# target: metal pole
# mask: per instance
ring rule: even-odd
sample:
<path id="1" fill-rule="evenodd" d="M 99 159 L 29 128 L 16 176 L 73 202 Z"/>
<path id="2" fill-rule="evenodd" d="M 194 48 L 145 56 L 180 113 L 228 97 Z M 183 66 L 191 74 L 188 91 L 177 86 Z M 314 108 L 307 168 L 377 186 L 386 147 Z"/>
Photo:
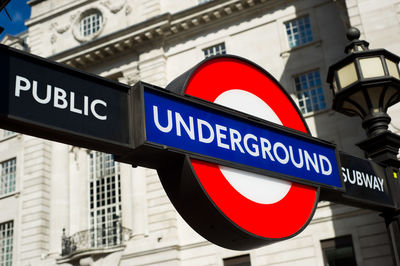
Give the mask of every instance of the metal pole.
<path id="1" fill-rule="evenodd" d="M 395 263 L 395 265 L 400 265 L 400 215 L 400 211 L 395 211 L 397 212 L 389 214 L 383 213 L 382 216 L 384 217 L 387 229 L 392 245 L 393 259 Z"/>
<path id="2" fill-rule="evenodd" d="M 386 226 L 391 243 L 394 265 L 400 266 L 400 177 L 399 175 L 400 161 L 396 158 L 400 147 L 400 136 L 387 130 L 383 133 L 368 137 L 367 139 L 357 144 L 360 148 L 366 152 L 366 156 L 382 166 L 386 167 L 386 171 L 388 186 L 391 195 L 396 207 L 396 211 L 382 213 L 381 215 L 385 220 Z"/>

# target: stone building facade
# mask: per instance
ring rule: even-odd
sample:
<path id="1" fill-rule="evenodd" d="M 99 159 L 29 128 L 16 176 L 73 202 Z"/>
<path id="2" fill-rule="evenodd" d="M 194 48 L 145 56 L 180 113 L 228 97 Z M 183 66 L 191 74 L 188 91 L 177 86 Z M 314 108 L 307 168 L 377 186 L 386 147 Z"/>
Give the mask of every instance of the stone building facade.
<path id="1" fill-rule="evenodd" d="M 25 22 L 29 30 L 18 37 L 6 36 L 1 42 L 38 55 L 98 75 L 131 85 L 140 80 L 164 87 L 172 80 L 208 56 L 224 53 L 241 56 L 257 63 L 278 79 L 302 110 L 313 136 L 335 142 L 339 149 L 358 156 L 363 154 L 354 144 L 365 137 L 359 118 L 347 118 L 330 110 L 332 95 L 325 81 L 329 65 L 341 58 L 346 44 L 345 33 L 350 24 L 361 29 L 362 37 L 371 43 L 371 47 L 382 47 L 400 55 L 400 1 L 352 0 L 185 0 L 29 0 L 32 9 L 31 18 Z M 154 170 L 116 163 L 111 155 L 41 139 L 0 129 L 0 166 L 1 170 L 0 197 L 0 265 L 261 265 L 326 265 L 327 261 L 344 261 L 353 265 L 393 265 L 390 244 L 383 220 L 377 212 L 321 201 L 311 223 L 302 233 L 292 239 L 249 251 L 232 251 L 213 245 L 194 232 L 177 213 L 165 193 Z M 392 118 L 391 131 L 400 132 L 399 106 L 395 106 L 390 111 Z"/>

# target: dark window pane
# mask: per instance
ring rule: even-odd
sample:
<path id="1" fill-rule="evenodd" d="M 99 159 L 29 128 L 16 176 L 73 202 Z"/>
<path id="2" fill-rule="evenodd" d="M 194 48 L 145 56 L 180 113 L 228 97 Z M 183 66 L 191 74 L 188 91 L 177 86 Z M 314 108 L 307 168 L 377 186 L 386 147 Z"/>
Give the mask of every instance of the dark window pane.
<path id="1" fill-rule="evenodd" d="M 238 257 L 227 258 L 223 259 L 223 265 L 226 266 L 251 266 L 250 260 L 250 256 L 247 254 L 248 255 L 236 256 Z"/>
<path id="2" fill-rule="evenodd" d="M 327 266 L 355 266 L 357 265 L 354 252 L 352 240 L 351 235 L 346 235 L 348 236 L 344 236 L 332 239 L 326 240 L 321 241 L 321 246 L 323 251 L 324 259 L 324 264 Z"/>

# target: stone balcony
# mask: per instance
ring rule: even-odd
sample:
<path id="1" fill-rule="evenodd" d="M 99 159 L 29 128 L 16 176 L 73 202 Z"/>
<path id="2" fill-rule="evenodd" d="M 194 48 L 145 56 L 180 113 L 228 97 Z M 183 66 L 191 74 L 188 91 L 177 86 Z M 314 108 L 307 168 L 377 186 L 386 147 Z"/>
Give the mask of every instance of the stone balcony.
<path id="1" fill-rule="evenodd" d="M 65 229 L 63 229 L 62 241 L 61 246 L 62 246 L 61 257 L 57 259 L 57 263 L 72 263 L 86 257 L 97 255 L 104 255 L 124 249 L 124 243 L 129 240 L 131 234 L 131 230 L 123 227 L 116 223 L 114 226 L 108 227 L 93 228 L 75 233 L 68 237 L 65 233 Z"/>

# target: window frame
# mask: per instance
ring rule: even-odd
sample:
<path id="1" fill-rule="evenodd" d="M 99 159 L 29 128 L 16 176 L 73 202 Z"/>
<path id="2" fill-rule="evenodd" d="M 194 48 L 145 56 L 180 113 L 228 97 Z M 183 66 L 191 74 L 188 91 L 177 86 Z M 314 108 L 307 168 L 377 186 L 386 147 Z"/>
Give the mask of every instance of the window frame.
<path id="1" fill-rule="evenodd" d="M 300 47 L 305 46 L 316 41 L 315 31 L 313 28 L 313 23 L 310 14 L 304 14 L 285 21 L 283 23 L 285 31 L 286 41 L 287 45 L 289 49 L 295 49 Z M 305 33 L 306 41 L 299 41 L 301 42 L 292 46 L 290 37 L 293 36 L 288 34 L 288 24 L 293 22 L 297 22 L 297 27 L 301 27 L 302 26 L 298 23 L 304 20 L 305 19 L 309 20 L 308 21 L 310 34 L 311 34 L 311 40 L 309 40 L 309 36 Z M 293 26 L 291 25 L 289 29 L 293 31 Z M 301 37 L 301 32 L 298 31 L 299 36 Z M 304 29 L 306 33 L 307 29 Z"/>
<path id="2" fill-rule="evenodd" d="M 210 2 L 214 0 L 198 0 L 198 5 L 204 4 Z"/>
<path id="3" fill-rule="evenodd" d="M 85 10 L 78 15 L 75 20 L 73 24 L 73 35 L 77 41 L 82 42 L 86 42 L 92 40 L 101 34 L 105 27 L 105 25 L 107 21 L 107 17 L 105 16 L 106 12 L 104 11 L 102 7 L 93 7 Z M 98 30 L 90 34 L 84 35 L 82 31 L 83 27 L 82 22 L 86 19 L 95 15 L 97 14 L 101 16 L 101 21 L 95 26 L 98 26 Z M 90 20 L 90 24 L 94 21 Z"/>
<path id="4" fill-rule="evenodd" d="M 323 255 L 324 265 L 327 265 L 328 261 L 326 251 L 331 250 L 336 250 L 348 247 L 351 247 L 352 255 L 352 259 L 354 260 L 355 266 L 357 266 L 357 259 L 354 246 L 354 242 L 351 234 L 347 235 L 339 236 L 338 237 L 327 239 L 321 240 L 320 242 L 322 254 Z"/>
<path id="5" fill-rule="evenodd" d="M 95 151 L 90 151 L 89 156 L 89 189 L 88 193 L 89 213 L 89 228 L 90 232 L 89 241 L 90 241 L 89 246 L 92 248 L 99 248 L 116 246 L 120 244 L 121 242 L 120 236 L 122 232 L 122 224 L 121 214 L 122 206 L 121 183 L 121 169 L 120 164 L 114 160 L 113 155 Z M 115 198 L 115 202 L 112 202 L 113 198 Z M 100 197 L 102 193 L 104 198 Z M 104 200 L 104 204 L 102 204 L 102 200 Z"/>
<path id="6" fill-rule="evenodd" d="M 92 12 L 81 18 L 80 23 L 80 32 L 81 36 L 85 38 L 91 36 L 95 34 L 100 30 L 101 26 L 102 26 L 103 16 L 101 12 Z"/>
<path id="7" fill-rule="evenodd" d="M 284 60 L 288 58 L 291 54 L 313 46 L 318 47 L 322 45 L 322 41 L 320 38 L 319 25 L 316 19 L 315 8 L 310 7 L 298 12 L 292 12 L 284 14 L 281 17 L 277 18 L 276 22 L 278 25 L 279 32 L 278 30 L 279 39 L 281 47 L 280 56 Z M 296 19 L 304 16 L 309 16 L 313 38 L 314 40 L 308 43 L 291 48 L 290 48 L 288 39 L 286 31 L 286 27 L 285 23 Z"/>
<path id="8" fill-rule="evenodd" d="M 203 56 L 203 58 L 208 58 L 219 55 L 223 55 L 227 54 L 226 44 L 225 41 L 224 41 L 217 43 L 213 45 L 202 48 Z M 207 55 L 206 51 L 211 51 L 211 53 L 208 53 Z M 217 51 L 217 46 L 219 51 L 220 49 L 222 52 Z M 221 49 L 220 46 L 223 46 Z"/>
<path id="9" fill-rule="evenodd" d="M 14 223 L 13 219 L 8 221 L 2 222 L 0 224 L 0 248 L 5 246 L 6 252 L 4 253 L 0 252 L 0 262 L 0 266 L 11 266 L 13 261 L 14 240 Z M 10 236 L 6 232 L 11 232 Z M 6 256 L 6 261 L 2 259 Z M 4 238 L 2 236 L 6 235 Z M 6 231 L 5 233 L 3 232 Z"/>
<path id="10" fill-rule="evenodd" d="M 2 139 L 7 139 L 12 137 L 18 134 L 17 133 L 17 132 L 12 131 L 3 129 L 2 132 Z"/>
<path id="11" fill-rule="evenodd" d="M 244 263 L 249 265 L 250 266 L 251 266 L 251 259 L 250 254 L 244 254 L 242 255 L 232 257 L 224 258 L 223 259 L 223 266 L 235 266 L 240 265 L 240 266 L 244 265 Z"/>
<path id="12" fill-rule="evenodd" d="M 1 161 L 0 164 L 0 198 L 9 195 L 16 193 L 17 177 L 17 160 L 16 156 L 6 160 Z M 10 179 L 10 170 L 8 170 L 7 177 L 3 176 L 3 164 L 7 163 L 11 163 L 12 162 L 11 166 L 13 170 L 12 172 L 13 176 L 12 175 Z M 4 183 L 3 183 L 5 178 L 6 178 L 6 182 Z M 12 190 L 9 189 L 10 185 L 12 188 Z M 10 169 L 10 166 L 7 166 L 8 169 Z"/>
<path id="13" fill-rule="evenodd" d="M 312 69 L 308 71 L 293 75 L 292 77 L 292 81 L 294 85 L 294 93 L 298 107 L 303 116 L 307 116 L 311 115 L 328 110 L 327 103 L 327 98 L 322 78 L 321 69 L 317 67 L 316 69 Z M 298 86 L 296 80 L 298 78 L 302 78 L 300 77 L 305 76 L 307 84 L 307 88 L 298 90 Z M 319 75 L 319 84 L 314 84 L 316 85 L 311 86 L 309 78 L 309 75 L 317 72 Z M 311 100 L 311 110 L 308 110 L 307 105 L 307 98 L 299 97 L 299 94 L 303 92 L 307 92 L 311 95 L 307 97 Z M 314 107 L 316 104 L 320 108 L 316 110 Z M 317 102 L 312 101 L 313 97 L 317 99 Z M 323 97 L 322 101 L 320 101 L 320 97 Z M 321 102 L 324 105 L 321 108 Z M 315 91 L 315 95 L 312 95 L 314 91 Z M 303 101 L 305 101 L 303 105 L 302 104 Z"/>

